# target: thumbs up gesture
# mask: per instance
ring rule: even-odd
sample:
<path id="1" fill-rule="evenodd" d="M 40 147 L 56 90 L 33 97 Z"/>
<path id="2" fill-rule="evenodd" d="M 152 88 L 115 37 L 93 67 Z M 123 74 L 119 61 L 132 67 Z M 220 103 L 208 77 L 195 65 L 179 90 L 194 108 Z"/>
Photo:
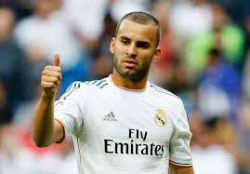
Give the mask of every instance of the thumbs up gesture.
<path id="1" fill-rule="evenodd" d="M 60 57 L 57 53 L 54 57 L 54 61 L 53 65 L 49 65 L 45 66 L 44 70 L 42 71 L 41 78 L 41 86 L 43 91 L 47 96 L 47 97 L 51 98 L 55 97 L 57 91 L 60 85 L 62 78 L 62 73 L 60 65 Z"/>

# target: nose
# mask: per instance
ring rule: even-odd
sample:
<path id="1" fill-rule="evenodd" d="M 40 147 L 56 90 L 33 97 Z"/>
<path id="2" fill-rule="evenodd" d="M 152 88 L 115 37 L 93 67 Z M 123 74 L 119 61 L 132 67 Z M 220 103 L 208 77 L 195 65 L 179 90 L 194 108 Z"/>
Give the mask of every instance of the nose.
<path id="1" fill-rule="evenodd" d="M 128 46 L 127 50 L 127 54 L 129 58 L 135 58 L 137 55 L 136 45 L 133 43 L 132 43 Z"/>

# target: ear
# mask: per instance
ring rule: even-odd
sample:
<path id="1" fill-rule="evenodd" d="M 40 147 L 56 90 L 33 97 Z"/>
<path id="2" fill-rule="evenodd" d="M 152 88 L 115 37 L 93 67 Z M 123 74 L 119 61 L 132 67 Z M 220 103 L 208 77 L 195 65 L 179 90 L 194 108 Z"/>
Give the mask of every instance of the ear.
<path id="1" fill-rule="evenodd" d="M 110 42 L 109 49 L 112 54 L 114 53 L 115 44 L 116 40 L 115 42 L 115 37 L 113 37 Z"/>
<path id="2" fill-rule="evenodd" d="M 153 61 L 158 61 L 160 59 L 161 53 L 161 48 L 159 47 L 157 47 L 153 56 Z"/>

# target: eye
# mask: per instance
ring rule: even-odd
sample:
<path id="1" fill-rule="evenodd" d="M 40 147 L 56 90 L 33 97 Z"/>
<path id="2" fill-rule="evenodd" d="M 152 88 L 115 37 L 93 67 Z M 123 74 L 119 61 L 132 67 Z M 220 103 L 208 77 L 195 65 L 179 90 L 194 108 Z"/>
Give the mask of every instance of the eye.
<path id="1" fill-rule="evenodd" d="M 150 44 L 147 42 L 137 42 L 137 45 L 136 43 L 137 47 L 141 48 L 146 49 L 150 47 Z"/>
<path id="2" fill-rule="evenodd" d="M 120 39 L 121 43 L 122 43 L 126 45 L 130 43 L 130 40 L 127 38 L 122 38 Z"/>

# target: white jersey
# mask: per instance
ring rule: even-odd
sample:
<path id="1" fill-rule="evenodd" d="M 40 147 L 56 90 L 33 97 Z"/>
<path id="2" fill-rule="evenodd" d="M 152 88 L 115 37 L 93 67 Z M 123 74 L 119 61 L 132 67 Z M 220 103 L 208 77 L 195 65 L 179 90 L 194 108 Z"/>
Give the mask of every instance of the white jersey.
<path id="1" fill-rule="evenodd" d="M 55 104 L 55 119 L 59 120 L 64 126 L 66 134 L 73 138 L 74 146 L 78 162 L 78 166 L 80 174 L 167 174 L 169 162 L 176 165 L 187 166 L 192 165 L 192 159 L 189 146 L 191 135 L 187 118 L 182 102 L 178 97 L 167 91 L 148 82 L 144 90 L 130 90 L 118 87 L 113 82 L 110 75 L 109 77 L 99 80 L 81 83 L 82 82 L 74 82 L 69 88 Z"/>

